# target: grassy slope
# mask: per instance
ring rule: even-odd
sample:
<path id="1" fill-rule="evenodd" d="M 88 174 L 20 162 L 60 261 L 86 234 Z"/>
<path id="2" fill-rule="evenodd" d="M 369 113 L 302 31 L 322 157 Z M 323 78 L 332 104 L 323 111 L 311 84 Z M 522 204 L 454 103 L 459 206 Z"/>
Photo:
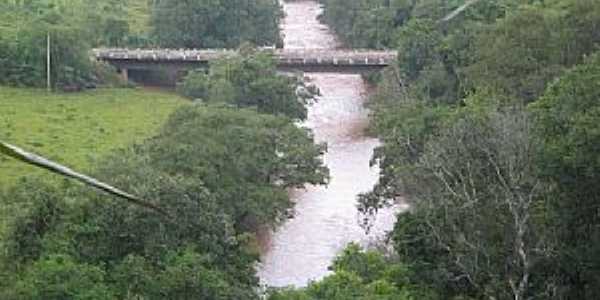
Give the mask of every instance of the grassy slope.
<path id="1" fill-rule="evenodd" d="M 187 102 L 172 94 L 163 92 L 128 89 L 101 89 L 81 93 L 65 94 L 49 94 L 40 90 L 0 87 L 0 139 L 17 145 L 79 170 L 87 171 L 93 162 L 113 149 L 129 145 L 152 135 L 161 125 L 172 111 Z M 42 172 L 7 158 L 0 157 L 0 188 L 12 185 L 19 177 L 36 175 Z"/>

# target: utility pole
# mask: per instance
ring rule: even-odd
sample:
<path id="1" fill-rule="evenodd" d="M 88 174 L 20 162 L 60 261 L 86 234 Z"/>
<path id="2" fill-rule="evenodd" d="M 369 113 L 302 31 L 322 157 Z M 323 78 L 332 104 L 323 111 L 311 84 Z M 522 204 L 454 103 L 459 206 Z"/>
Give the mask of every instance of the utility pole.
<path id="1" fill-rule="evenodd" d="M 379 45 L 381 45 L 379 37 L 379 14 L 381 10 L 380 7 L 380 3 L 376 3 L 377 7 L 375 9 L 376 27 L 376 33 L 375 48 L 379 48 Z"/>
<path id="2" fill-rule="evenodd" d="M 51 62 L 50 37 L 50 33 L 48 30 L 47 35 L 47 40 L 46 63 L 47 75 L 46 73 L 47 79 L 47 91 L 50 92 L 51 92 Z"/>

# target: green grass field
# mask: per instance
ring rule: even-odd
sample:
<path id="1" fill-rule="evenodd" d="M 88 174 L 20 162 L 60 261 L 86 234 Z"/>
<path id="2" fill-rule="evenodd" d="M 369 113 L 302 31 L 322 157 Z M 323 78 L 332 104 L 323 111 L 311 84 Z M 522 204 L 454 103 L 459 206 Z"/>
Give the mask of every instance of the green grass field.
<path id="1" fill-rule="evenodd" d="M 187 104 L 186 100 L 167 92 L 136 89 L 101 89 L 69 94 L 50 94 L 41 90 L 0 87 L 0 139 L 81 171 L 87 171 L 95 161 L 114 149 L 130 145 L 153 135 L 176 108 Z M 8 187 L 21 177 L 41 174 L 44 172 L 6 157 L 0 157 L 0 188 Z"/>

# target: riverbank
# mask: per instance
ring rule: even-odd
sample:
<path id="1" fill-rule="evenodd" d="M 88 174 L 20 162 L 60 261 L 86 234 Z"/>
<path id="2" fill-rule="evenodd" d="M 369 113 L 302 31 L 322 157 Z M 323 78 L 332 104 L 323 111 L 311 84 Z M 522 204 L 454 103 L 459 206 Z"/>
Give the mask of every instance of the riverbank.
<path id="1" fill-rule="evenodd" d="M 187 104 L 184 99 L 172 93 L 156 90 L 134 89 L 100 89 L 68 94 L 58 93 L 49 94 L 45 90 L 0 87 L 0 139 L 17 145 L 79 170 L 85 170 L 91 166 L 92 162 L 105 155 L 112 150 L 141 141 L 155 133 L 176 108 Z M 39 170 L 6 158 L 0 158 L 0 187 L 4 188 L 11 185 L 21 177 L 43 174 Z"/>

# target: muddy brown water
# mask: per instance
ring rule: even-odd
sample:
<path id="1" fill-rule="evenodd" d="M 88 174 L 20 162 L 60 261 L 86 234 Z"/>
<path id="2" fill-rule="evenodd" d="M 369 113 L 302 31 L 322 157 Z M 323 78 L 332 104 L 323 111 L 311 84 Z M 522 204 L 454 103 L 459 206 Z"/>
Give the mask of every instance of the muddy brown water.
<path id="1" fill-rule="evenodd" d="M 295 203 L 295 217 L 287 221 L 274 232 L 260 235 L 263 253 L 258 268 L 258 274 L 263 284 L 274 287 L 291 286 L 301 287 L 306 285 L 312 280 L 318 280 L 330 273 L 328 267 L 337 254 L 350 242 L 356 242 L 365 246 L 382 238 L 393 227 L 395 208 L 381 212 L 368 235 L 359 225 L 361 218 L 356 207 L 357 196 L 361 193 L 369 191 L 377 181 L 379 171 L 377 167 L 370 167 L 369 163 L 375 147 L 379 145 L 379 140 L 365 136 L 364 131 L 368 123 L 368 112 L 363 105 L 367 95 L 367 88 L 360 75 L 318 73 L 304 75 L 321 90 L 322 95 L 317 103 L 309 107 L 308 120 L 302 125 L 312 129 L 317 142 L 326 142 L 329 148 L 324 160 L 330 170 L 331 180 L 328 186 L 308 186 L 304 189 L 290 192 Z M 317 21 L 322 9 L 316 1 L 305 0 L 282 3 L 286 14 L 282 27 L 285 48 L 294 49 L 333 49 L 341 47 L 335 36 L 328 27 Z"/>

